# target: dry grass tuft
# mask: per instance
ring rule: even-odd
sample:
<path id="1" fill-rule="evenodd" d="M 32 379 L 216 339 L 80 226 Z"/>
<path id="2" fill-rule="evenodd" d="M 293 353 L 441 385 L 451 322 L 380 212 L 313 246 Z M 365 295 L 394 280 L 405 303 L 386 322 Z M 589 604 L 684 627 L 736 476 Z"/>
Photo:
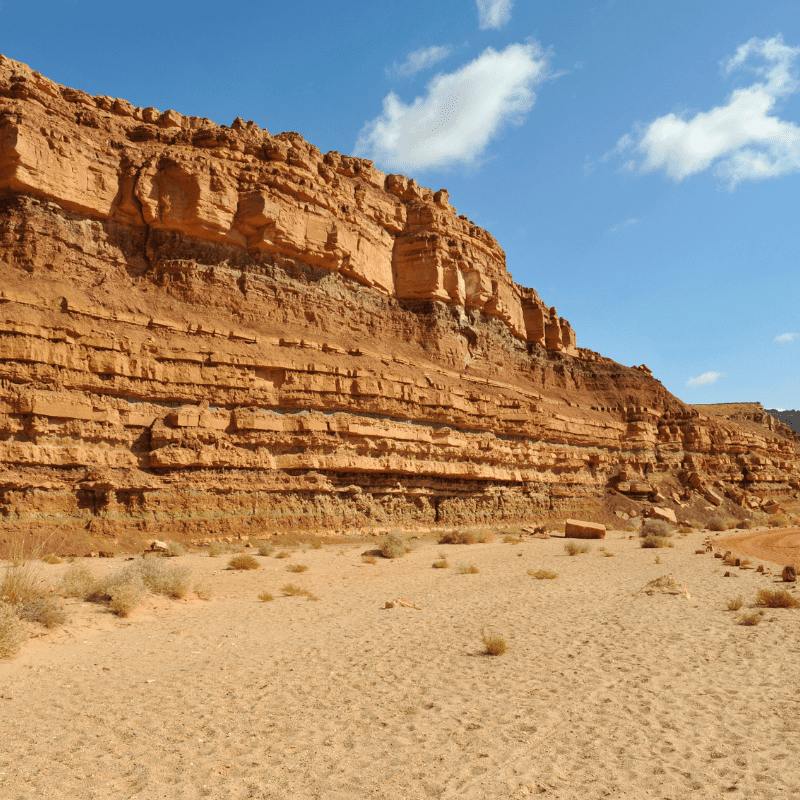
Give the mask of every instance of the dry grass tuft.
<path id="1" fill-rule="evenodd" d="M 171 539 L 167 544 L 167 549 L 164 553 L 165 557 L 177 557 L 185 555 L 186 551 L 183 545 Z"/>
<path id="2" fill-rule="evenodd" d="M 728 530 L 728 525 L 726 521 L 719 515 L 713 515 L 708 521 L 707 526 L 708 530 L 719 532 Z"/>
<path id="3" fill-rule="evenodd" d="M 304 596 L 310 600 L 317 601 L 319 598 L 314 595 L 308 590 L 293 584 L 287 584 L 281 588 L 281 590 L 284 596 Z"/>
<path id="4" fill-rule="evenodd" d="M 10 604 L 0 601 L 0 659 L 9 658 L 16 654 L 27 639 L 27 632 L 14 609 Z"/>
<path id="5" fill-rule="evenodd" d="M 383 538 L 379 545 L 379 549 L 381 554 L 384 558 L 391 559 L 399 558 L 406 554 L 406 547 L 404 542 L 400 536 L 396 533 L 390 533 Z"/>
<path id="6" fill-rule="evenodd" d="M 259 569 L 259 563 L 253 556 L 240 554 L 231 558 L 228 563 L 227 569 L 232 570 L 252 570 Z"/>
<path id="7" fill-rule="evenodd" d="M 137 565 L 138 572 L 147 589 L 155 594 L 159 594 L 178 599 L 182 598 L 190 591 L 190 584 L 191 570 L 184 566 L 172 566 L 150 559 L 140 561 Z"/>
<path id="8" fill-rule="evenodd" d="M 444 555 L 440 555 L 439 559 L 437 561 L 433 562 L 432 567 L 435 569 L 445 569 L 449 567 L 449 563 Z"/>
<path id="9" fill-rule="evenodd" d="M 507 534 L 503 538 L 503 543 L 512 544 L 518 544 L 523 542 L 523 539 L 512 535 Z"/>
<path id="10" fill-rule="evenodd" d="M 647 519 L 643 523 L 639 532 L 640 538 L 645 538 L 650 536 L 667 538 L 673 536 L 674 531 L 670 524 L 662 520 Z"/>
<path id="11" fill-rule="evenodd" d="M 468 531 L 453 531 L 444 534 L 438 541 L 439 544 L 464 544 L 487 543 L 494 541 L 494 534 L 489 531 L 478 532 Z"/>
<path id="12" fill-rule="evenodd" d="M 757 625 L 761 622 L 762 618 L 758 613 L 746 613 L 739 616 L 738 621 L 738 625 L 749 626 L 753 626 Z"/>
<path id="13" fill-rule="evenodd" d="M 498 656 L 504 654 L 507 650 L 507 645 L 503 636 L 496 631 L 488 630 L 481 630 L 481 637 L 485 647 L 484 653 L 493 656 Z"/>
<path id="14" fill-rule="evenodd" d="M 46 589 L 41 574 L 39 561 L 42 553 L 35 552 L 29 555 L 24 553 L 24 542 L 18 551 L 10 553 L 11 557 L 0 582 L 0 600 L 16 606 L 39 599 L 44 596 Z"/>
<path id="15" fill-rule="evenodd" d="M 604 557 L 615 557 L 616 554 L 607 550 L 603 545 L 599 549 L 600 554 Z"/>
<path id="16" fill-rule="evenodd" d="M 16 609 L 18 615 L 21 620 L 38 623 L 49 629 L 62 625 L 66 622 L 67 617 L 62 607 L 52 598 L 47 597 L 25 603 Z"/>
<path id="17" fill-rule="evenodd" d="M 92 572 L 83 564 L 79 562 L 75 562 L 68 567 L 62 578 L 60 586 L 60 591 L 64 596 L 85 599 L 94 593 L 97 586 L 98 580 Z"/>
<path id="18" fill-rule="evenodd" d="M 789 527 L 791 523 L 788 517 L 783 514 L 779 513 L 774 515 L 770 518 L 768 523 L 770 527 L 775 528 L 782 528 Z"/>
<path id="19" fill-rule="evenodd" d="M 789 591 L 781 589 L 762 589 L 757 592 L 755 603 L 759 606 L 771 608 L 795 608 L 800 607 L 800 601 L 792 594 Z"/>
<path id="20" fill-rule="evenodd" d="M 270 593 L 265 591 L 258 595 L 258 599 L 263 602 L 270 602 L 275 600 L 274 596 Z"/>
<path id="21" fill-rule="evenodd" d="M 277 559 L 283 559 L 290 558 L 292 554 L 290 552 L 286 551 L 281 551 L 273 556 Z"/>
<path id="22" fill-rule="evenodd" d="M 118 583 L 109 589 L 110 594 L 109 607 L 116 614 L 121 617 L 126 617 L 144 600 L 147 590 L 142 578 L 132 573 L 127 580 Z"/>
<path id="23" fill-rule="evenodd" d="M 732 611 L 737 611 L 741 609 L 744 603 L 742 596 L 738 596 L 727 601 L 727 610 Z"/>
<path id="24" fill-rule="evenodd" d="M 300 573 L 304 572 L 308 570 L 308 566 L 303 564 L 291 564 L 286 567 L 286 570 L 293 573 Z"/>
<path id="25" fill-rule="evenodd" d="M 322 549 L 323 545 L 321 541 L 320 540 L 314 539 L 311 543 L 311 548 L 317 550 Z"/>
<path id="26" fill-rule="evenodd" d="M 479 569 L 476 565 L 472 564 L 470 565 L 461 565 L 458 570 L 459 574 L 479 574 Z"/>
<path id="27" fill-rule="evenodd" d="M 361 554 L 361 561 L 364 563 L 373 565 L 377 563 L 377 559 L 374 555 L 370 554 Z"/>
<path id="28" fill-rule="evenodd" d="M 211 542 L 208 547 L 208 557 L 217 557 L 228 551 L 225 543 L 217 542 Z"/>
<path id="29" fill-rule="evenodd" d="M 62 563 L 62 561 L 57 555 L 53 554 L 48 554 L 41 558 L 42 562 L 54 565 Z"/>
<path id="30" fill-rule="evenodd" d="M 274 553 L 275 549 L 274 545 L 272 543 L 265 541 L 261 541 L 258 545 L 257 554 L 260 556 L 266 557 L 270 556 Z"/>
<path id="31" fill-rule="evenodd" d="M 642 539 L 641 544 L 641 548 L 648 549 L 657 548 L 674 547 L 674 544 L 667 537 L 651 535 Z"/>
<path id="32" fill-rule="evenodd" d="M 569 541 L 564 547 L 565 552 L 570 556 L 576 556 L 590 552 L 590 546 L 585 544 L 579 544 L 573 541 Z"/>
<path id="33" fill-rule="evenodd" d="M 557 573 L 548 570 L 540 569 L 535 571 L 533 570 L 528 570 L 527 574 L 539 580 L 546 579 L 550 580 L 554 579 L 558 577 Z"/>

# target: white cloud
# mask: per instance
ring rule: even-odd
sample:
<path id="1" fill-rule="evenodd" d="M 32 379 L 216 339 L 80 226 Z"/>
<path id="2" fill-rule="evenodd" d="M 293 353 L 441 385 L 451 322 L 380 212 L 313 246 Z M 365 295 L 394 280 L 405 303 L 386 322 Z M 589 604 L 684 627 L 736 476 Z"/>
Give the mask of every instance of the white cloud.
<path id="1" fill-rule="evenodd" d="M 482 29 L 500 29 L 510 21 L 511 11 L 513 4 L 513 0 L 477 0 L 479 16 L 479 27 Z"/>
<path id="2" fill-rule="evenodd" d="M 635 218 L 630 218 L 610 228 L 608 232 L 611 233 L 615 233 L 637 224 L 638 224 L 640 220 Z"/>
<path id="3" fill-rule="evenodd" d="M 774 342 L 781 344 L 788 343 L 792 343 L 800 339 L 800 334 L 793 332 L 788 332 L 783 334 L 776 336 Z"/>
<path id="4" fill-rule="evenodd" d="M 712 371 L 703 374 L 695 378 L 690 378 L 685 385 L 693 387 L 715 383 L 720 377 L 724 377 L 723 373 Z"/>
<path id="5" fill-rule="evenodd" d="M 420 71 L 430 67 L 447 57 L 452 53 L 452 48 L 448 45 L 444 46 L 433 46 L 426 48 L 421 48 L 409 54 L 406 61 L 402 64 L 394 63 L 391 70 L 387 69 L 387 73 L 401 77 L 410 77 Z"/>
<path id="6" fill-rule="evenodd" d="M 800 49 L 787 46 L 780 35 L 766 40 L 752 39 L 738 48 L 736 54 L 720 63 L 724 74 L 728 75 L 738 70 L 749 69 L 762 79 L 749 86 L 735 89 L 723 104 L 689 118 L 684 114 L 669 113 L 644 126 L 639 125 L 619 140 L 615 152 L 628 158 L 625 168 L 646 173 L 662 171 L 676 182 L 715 166 L 715 174 L 732 189 L 742 180 L 755 180 L 784 175 L 800 170 L 800 125 L 781 119 L 775 113 L 778 100 L 794 93 L 800 88 L 794 68 Z"/>
<path id="7" fill-rule="evenodd" d="M 426 94 L 407 105 L 393 92 L 384 98 L 382 114 L 366 124 L 359 134 L 355 148 L 355 155 L 371 158 L 386 168 L 416 170 L 474 162 L 483 152 L 492 138 L 507 124 L 520 124 L 535 102 L 534 88 L 549 77 L 549 56 L 535 41 L 525 45 L 513 44 L 499 52 L 490 47 L 474 60 L 454 72 L 436 75 L 426 86 Z"/>

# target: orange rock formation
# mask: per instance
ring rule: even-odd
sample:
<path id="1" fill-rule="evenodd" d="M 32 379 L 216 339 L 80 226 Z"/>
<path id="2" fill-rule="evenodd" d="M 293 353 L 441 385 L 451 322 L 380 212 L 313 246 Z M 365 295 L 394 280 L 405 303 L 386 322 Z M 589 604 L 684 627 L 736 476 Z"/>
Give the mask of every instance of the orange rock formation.
<path id="1" fill-rule="evenodd" d="M 645 367 L 627 368 L 577 346 L 572 327 L 532 291 L 514 284 L 497 241 L 450 206 L 447 192 L 428 190 L 402 176 L 383 174 L 368 161 L 320 151 L 296 133 L 272 134 L 238 118 L 230 127 L 61 87 L 21 64 L 0 56 L 0 509 L 6 527 L 32 520 L 67 523 L 114 536 L 161 527 L 193 534 L 512 520 L 584 506 L 614 487 L 633 496 L 646 496 L 666 477 L 705 492 L 714 487 L 739 499 L 798 490 L 798 439 L 789 429 L 704 417 L 669 394 Z"/>

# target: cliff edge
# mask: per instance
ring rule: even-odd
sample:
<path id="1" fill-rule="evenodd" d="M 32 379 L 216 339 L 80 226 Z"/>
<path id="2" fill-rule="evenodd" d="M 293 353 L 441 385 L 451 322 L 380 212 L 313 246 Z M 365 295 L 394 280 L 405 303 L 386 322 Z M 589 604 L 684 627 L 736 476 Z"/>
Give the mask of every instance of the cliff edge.
<path id="1" fill-rule="evenodd" d="M 515 521 L 601 505 L 609 492 L 633 503 L 650 497 L 677 505 L 713 487 L 730 502 L 754 508 L 768 495 L 791 496 L 799 489 L 798 437 L 786 428 L 705 416 L 668 393 L 646 367 L 627 368 L 579 346 L 571 326 L 531 290 L 514 284 L 496 239 L 453 209 L 446 190 L 431 191 L 400 175 L 387 175 L 365 160 L 320 151 L 296 133 L 272 134 L 238 118 L 229 126 L 62 87 L 19 63 L 0 56 L 0 511 L 3 527 L 58 524 L 120 541 L 162 529 L 193 536 L 260 534 L 289 529 L 337 530 Z"/>

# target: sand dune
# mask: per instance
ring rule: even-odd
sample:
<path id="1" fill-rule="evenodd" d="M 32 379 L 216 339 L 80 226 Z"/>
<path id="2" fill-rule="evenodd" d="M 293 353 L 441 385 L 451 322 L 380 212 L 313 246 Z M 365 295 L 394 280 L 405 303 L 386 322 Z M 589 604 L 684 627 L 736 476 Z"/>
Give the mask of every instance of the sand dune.
<path id="1" fill-rule="evenodd" d="M 800 682 L 799 610 L 767 610 L 760 626 L 740 627 L 725 601 L 741 594 L 747 607 L 758 589 L 773 585 L 778 578 L 735 569 L 728 579 L 719 559 L 694 553 L 705 534 L 676 539 L 675 549 L 644 550 L 626 534 L 611 532 L 603 544 L 615 557 L 603 557 L 597 542 L 589 554 L 568 557 L 562 539 L 452 546 L 424 543 L 399 561 L 361 562 L 362 543 L 294 553 L 289 562 L 308 564 L 308 573 L 289 574 L 284 561 L 260 557 L 261 570 L 245 573 L 225 571 L 226 558 L 187 556 L 178 561 L 192 566 L 210 600 L 151 600 L 128 619 L 117 619 L 101 606 L 69 601 L 72 620 L 63 630 L 33 640 L 14 660 L 0 663 L 0 795 L 11 800 L 50 798 L 326 798 L 516 798 L 538 795 L 565 800 L 735 797 L 768 799 L 800 796 L 800 778 L 796 687 Z M 479 630 L 489 625 L 506 637 L 508 652 L 497 658 L 483 656 Z M 668 573 L 691 595 L 642 594 L 646 583 Z M 281 596 L 280 587 L 290 582 L 311 590 L 320 600 Z M 401 597 L 421 607 L 383 609 L 386 600 Z M 542 568 L 558 573 L 555 580 L 536 580 L 526 572 Z M 451 568 L 430 569 L 440 552 L 446 554 Z M 54 582 L 66 565 L 44 567 Z M 476 564 L 479 574 L 459 574 L 458 566 Z M 273 603 L 256 600 L 264 589 L 277 597 Z M 115 564 L 92 562 L 95 569 L 112 570 Z"/>

